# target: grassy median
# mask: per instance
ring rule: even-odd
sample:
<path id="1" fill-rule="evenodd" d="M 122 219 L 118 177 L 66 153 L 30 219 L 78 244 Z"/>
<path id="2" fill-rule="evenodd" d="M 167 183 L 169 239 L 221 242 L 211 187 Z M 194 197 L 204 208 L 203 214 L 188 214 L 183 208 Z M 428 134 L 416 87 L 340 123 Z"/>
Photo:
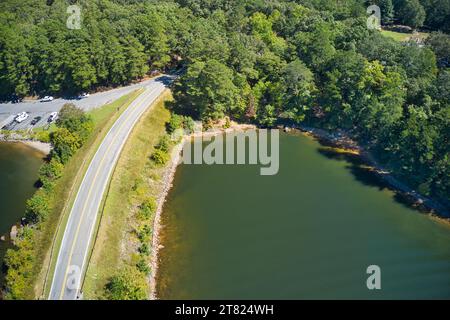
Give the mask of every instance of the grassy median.
<path id="1" fill-rule="evenodd" d="M 139 223 L 134 215 L 141 203 L 150 197 L 156 198 L 161 191 L 163 186 L 161 180 L 165 167 L 154 166 L 149 158 L 154 151 L 154 147 L 165 133 L 165 124 L 170 118 L 170 113 L 165 107 L 165 101 L 172 99 L 170 92 L 165 92 L 157 101 L 144 115 L 134 128 L 121 154 L 111 180 L 109 189 L 105 198 L 101 214 L 101 219 L 83 287 L 84 299 L 105 299 L 105 286 L 110 278 L 123 266 L 136 264 L 138 245 L 136 231 Z"/>

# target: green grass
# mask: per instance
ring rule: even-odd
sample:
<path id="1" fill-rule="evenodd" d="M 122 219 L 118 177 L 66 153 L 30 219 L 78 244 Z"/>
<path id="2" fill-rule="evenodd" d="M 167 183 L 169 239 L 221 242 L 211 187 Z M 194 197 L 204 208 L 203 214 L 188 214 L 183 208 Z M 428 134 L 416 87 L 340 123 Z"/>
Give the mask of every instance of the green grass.
<path id="1" fill-rule="evenodd" d="M 82 148 L 76 153 L 65 167 L 63 175 L 55 187 L 55 199 L 54 208 L 48 219 L 42 226 L 42 232 L 39 239 L 39 244 L 37 262 L 37 269 L 38 276 L 35 287 L 36 296 L 42 298 L 46 298 L 49 293 L 51 281 L 56 264 L 56 259 L 62 239 L 66 223 L 79 186 L 91 160 L 106 134 L 120 115 L 142 92 L 142 90 L 137 90 L 120 98 L 112 103 L 91 111 L 90 113 L 96 113 L 93 117 L 95 126 L 91 136 Z"/>
<path id="2" fill-rule="evenodd" d="M 399 42 L 402 42 L 407 41 L 411 38 L 416 38 L 425 39 L 428 35 L 428 33 L 420 32 L 416 35 L 409 33 L 403 33 L 385 30 L 382 30 L 381 32 L 384 36 L 389 37 Z"/>
<path id="3" fill-rule="evenodd" d="M 138 243 L 134 230 L 139 224 L 134 214 L 138 206 L 149 197 L 157 197 L 162 189 L 161 177 L 165 169 L 164 167 L 155 167 L 149 159 L 160 138 L 165 132 L 165 123 L 170 119 L 170 113 L 165 107 L 165 101 L 171 98 L 170 92 L 162 95 L 153 107 L 149 109 L 134 128 L 120 156 L 112 177 L 109 190 L 105 198 L 99 227 L 96 237 L 83 288 L 85 299 L 105 299 L 104 288 L 110 277 L 114 275 L 120 267 L 126 264 L 134 265 L 136 261 L 136 251 Z"/>

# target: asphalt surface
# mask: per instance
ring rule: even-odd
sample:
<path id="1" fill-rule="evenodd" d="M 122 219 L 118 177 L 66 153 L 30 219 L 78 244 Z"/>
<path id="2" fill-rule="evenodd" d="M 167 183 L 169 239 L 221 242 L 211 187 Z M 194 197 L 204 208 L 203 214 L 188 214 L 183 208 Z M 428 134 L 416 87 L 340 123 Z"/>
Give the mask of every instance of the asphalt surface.
<path id="1" fill-rule="evenodd" d="M 18 103 L 0 103 L 0 129 L 3 128 L 10 130 L 26 130 L 35 127 L 42 127 L 48 124 L 48 119 L 51 113 L 60 110 L 65 103 L 72 103 L 86 111 L 99 107 L 114 101 L 127 94 L 139 88 L 148 86 L 153 80 L 147 80 L 142 82 L 123 87 L 118 88 L 103 92 L 92 94 L 88 97 L 81 99 L 69 99 L 59 98 L 50 102 L 30 101 L 25 101 Z M 14 121 L 14 117 L 19 113 L 24 111 L 29 113 L 29 117 L 20 124 Z M 43 118 L 39 122 L 34 125 L 31 125 L 32 120 L 38 116 Z"/>
<path id="2" fill-rule="evenodd" d="M 49 299 L 54 300 L 71 300 L 80 298 L 80 287 L 86 267 L 88 255 L 101 202 L 109 180 L 120 153 L 133 127 L 141 116 L 164 90 L 170 81 L 167 77 L 161 80 L 150 81 L 143 85 L 145 90 L 123 113 L 107 134 L 91 162 L 80 187 L 71 211 L 66 227 L 57 260 L 55 272 L 52 281 Z"/>

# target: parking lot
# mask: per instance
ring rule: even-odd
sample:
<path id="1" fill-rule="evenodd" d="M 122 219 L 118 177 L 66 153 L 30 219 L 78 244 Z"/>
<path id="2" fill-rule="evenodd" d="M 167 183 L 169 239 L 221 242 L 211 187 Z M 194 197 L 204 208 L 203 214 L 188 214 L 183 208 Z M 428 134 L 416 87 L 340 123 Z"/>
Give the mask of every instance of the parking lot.
<path id="1" fill-rule="evenodd" d="M 0 129 L 7 130 L 27 130 L 39 127 L 44 127 L 48 125 L 48 119 L 52 112 L 58 112 L 64 104 L 71 103 L 86 111 L 99 107 L 112 102 L 129 93 L 135 90 L 145 86 L 156 79 L 146 80 L 135 84 L 106 91 L 92 94 L 88 97 L 81 99 L 56 98 L 52 101 L 46 102 L 42 102 L 38 100 L 24 100 L 23 102 L 15 103 L 10 102 L 6 103 L 0 103 Z M 29 115 L 27 119 L 20 123 L 14 121 L 15 117 L 22 112 L 27 112 Z M 40 121 L 33 125 L 31 123 L 35 117 L 43 117 Z"/>
<path id="2" fill-rule="evenodd" d="M 43 127 L 47 126 L 51 124 L 48 120 L 52 112 L 51 110 L 47 112 L 35 112 L 29 115 L 27 119 L 19 123 L 14 120 L 15 115 L 10 116 L 4 120 L 0 124 L 2 125 L 1 129 L 6 130 L 28 130 L 37 127 Z M 41 117 L 41 119 L 32 125 L 33 120 L 38 117 Z"/>

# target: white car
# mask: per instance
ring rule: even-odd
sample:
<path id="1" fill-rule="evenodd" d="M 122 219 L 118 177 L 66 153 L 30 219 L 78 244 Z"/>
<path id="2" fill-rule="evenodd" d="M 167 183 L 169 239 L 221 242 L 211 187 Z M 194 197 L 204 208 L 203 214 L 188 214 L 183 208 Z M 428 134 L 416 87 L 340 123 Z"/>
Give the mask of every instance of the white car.
<path id="1" fill-rule="evenodd" d="M 15 118 L 15 121 L 18 123 L 20 123 L 26 120 L 29 116 L 27 112 L 22 112 L 18 114 L 17 114 Z"/>
<path id="2" fill-rule="evenodd" d="M 48 120 L 49 124 L 50 123 L 56 120 L 58 113 L 59 112 L 52 112 L 49 117 Z"/>
<path id="3" fill-rule="evenodd" d="M 83 99 L 88 97 L 91 95 L 88 93 L 81 93 L 78 98 L 79 99 Z"/>
<path id="4" fill-rule="evenodd" d="M 54 97 L 52 96 L 46 96 L 44 97 L 39 101 L 44 102 L 49 102 L 54 100 Z"/>

